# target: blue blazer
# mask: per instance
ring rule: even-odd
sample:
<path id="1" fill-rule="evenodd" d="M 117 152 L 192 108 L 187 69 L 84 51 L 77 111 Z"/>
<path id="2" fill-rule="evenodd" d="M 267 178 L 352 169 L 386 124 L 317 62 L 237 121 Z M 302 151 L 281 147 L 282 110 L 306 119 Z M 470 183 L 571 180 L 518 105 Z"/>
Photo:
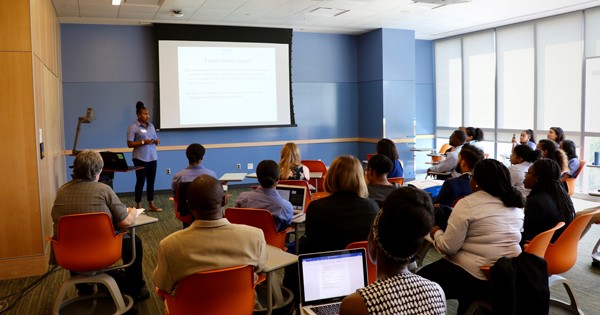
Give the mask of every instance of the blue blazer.
<path id="1" fill-rule="evenodd" d="M 433 203 L 437 203 L 451 207 L 454 201 L 461 197 L 463 197 L 472 193 L 471 189 L 469 185 L 471 175 L 467 173 L 458 177 L 446 180 L 444 182 L 440 191 L 436 198 L 433 199 Z"/>

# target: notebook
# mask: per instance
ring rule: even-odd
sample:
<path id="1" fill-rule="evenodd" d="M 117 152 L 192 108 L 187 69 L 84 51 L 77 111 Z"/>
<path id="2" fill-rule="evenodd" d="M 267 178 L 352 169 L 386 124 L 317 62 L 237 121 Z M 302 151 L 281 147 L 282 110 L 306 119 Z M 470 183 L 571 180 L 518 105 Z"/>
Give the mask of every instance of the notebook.
<path id="1" fill-rule="evenodd" d="M 302 186 L 286 185 L 277 185 L 276 189 L 280 196 L 285 199 L 289 201 L 292 205 L 294 210 L 294 217 L 304 214 L 306 196 L 307 192 L 306 187 Z"/>
<path id="2" fill-rule="evenodd" d="M 363 248 L 351 249 L 300 255 L 298 259 L 302 311 L 304 315 L 337 315 L 339 312 L 339 307 L 343 298 L 368 284 L 366 254 Z"/>
<path id="3" fill-rule="evenodd" d="M 104 169 L 111 170 L 130 170 L 134 168 L 133 166 L 128 166 L 127 162 L 123 153 L 105 151 L 100 153 L 104 162 Z"/>

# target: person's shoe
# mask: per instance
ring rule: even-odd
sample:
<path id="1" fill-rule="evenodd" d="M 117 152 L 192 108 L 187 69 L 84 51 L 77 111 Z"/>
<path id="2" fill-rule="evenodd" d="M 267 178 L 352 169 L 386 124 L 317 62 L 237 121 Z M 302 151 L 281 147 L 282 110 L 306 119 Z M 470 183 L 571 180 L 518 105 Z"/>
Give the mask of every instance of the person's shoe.
<path id="1" fill-rule="evenodd" d="M 150 297 L 150 293 L 146 286 L 145 286 L 143 287 L 142 287 L 136 296 L 133 296 L 134 302 L 140 302 L 145 300 L 149 298 Z"/>
<path id="2" fill-rule="evenodd" d="M 147 210 L 154 212 L 161 212 L 163 211 L 162 208 L 156 207 L 149 207 L 149 209 Z"/>

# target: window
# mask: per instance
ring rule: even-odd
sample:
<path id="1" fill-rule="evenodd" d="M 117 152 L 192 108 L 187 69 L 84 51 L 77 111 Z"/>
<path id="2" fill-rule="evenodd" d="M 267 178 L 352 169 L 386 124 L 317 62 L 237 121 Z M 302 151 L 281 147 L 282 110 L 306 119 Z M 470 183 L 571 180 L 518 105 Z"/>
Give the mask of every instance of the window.
<path id="1" fill-rule="evenodd" d="M 482 128 L 494 128 L 495 124 L 495 66 L 496 60 L 494 42 L 494 31 L 487 31 L 478 34 L 466 36 L 463 39 L 464 86 L 464 125 Z"/>
<path id="2" fill-rule="evenodd" d="M 456 127 L 462 126 L 462 71 L 461 48 L 461 38 L 447 40 L 437 41 L 435 45 L 436 93 L 436 121 L 437 126 Z"/>

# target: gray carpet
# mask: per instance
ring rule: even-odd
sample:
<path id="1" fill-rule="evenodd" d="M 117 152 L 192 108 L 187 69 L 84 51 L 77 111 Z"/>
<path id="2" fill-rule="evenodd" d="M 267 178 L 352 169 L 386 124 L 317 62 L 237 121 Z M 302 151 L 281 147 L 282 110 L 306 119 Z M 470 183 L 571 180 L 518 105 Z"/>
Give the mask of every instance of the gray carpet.
<path id="1" fill-rule="evenodd" d="M 579 255 L 577 263 L 572 269 L 563 275 L 570 281 L 579 300 L 581 309 L 587 314 L 600 314 L 600 303 L 598 285 L 600 281 L 600 269 L 591 267 L 590 251 L 600 237 L 600 226 L 594 226 L 590 231 L 581 241 L 579 247 Z M 182 224 L 175 218 L 173 212 L 172 201 L 169 200 L 170 192 L 157 193 L 155 202 L 165 210 L 160 213 L 152 212 L 148 214 L 159 218 L 159 222 L 138 228 L 137 233 L 142 238 L 144 245 L 144 258 L 143 263 L 145 279 L 150 289 L 154 287 L 151 274 L 156 264 L 156 251 L 160 240 L 171 233 L 180 229 Z M 68 276 L 68 272 L 64 270 L 58 270 L 43 280 L 25 296 L 19 300 L 12 309 L 1 314 L 50 314 L 58 288 Z M 16 300 L 16 296 L 8 296 L 21 290 L 39 278 L 37 276 L 10 280 L 0 281 L 0 310 L 5 302 L 11 303 Z M 157 295 L 152 292 L 148 300 L 138 303 L 133 307 L 141 314 L 163 314 L 163 306 Z M 551 290 L 553 297 L 566 299 L 565 290 L 560 287 Z M 232 206 L 236 196 L 239 194 L 240 190 L 230 186 L 229 194 L 233 195 L 228 202 L 228 206 Z M 431 249 L 425 259 L 425 263 L 439 259 L 440 255 Z M 133 198 L 127 195 L 120 198 L 126 205 L 134 205 Z M 456 302 L 450 301 L 448 305 L 449 314 L 455 314 Z"/>

